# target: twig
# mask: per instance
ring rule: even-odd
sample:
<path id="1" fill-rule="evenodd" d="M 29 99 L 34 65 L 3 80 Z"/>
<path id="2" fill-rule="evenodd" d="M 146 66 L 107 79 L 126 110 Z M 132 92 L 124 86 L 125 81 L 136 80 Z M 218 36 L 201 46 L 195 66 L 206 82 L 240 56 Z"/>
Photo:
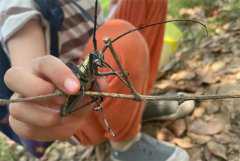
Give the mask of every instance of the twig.
<path id="1" fill-rule="evenodd" d="M 231 99 L 235 99 L 240 98 L 240 94 L 237 94 L 233 95 L 192 95 L 184 96 L 186 95 L 168 96 L 158 96 L 144 95 L 140 95 L 140 99 L 139 101 L 177 101 L 182 102 L 190 100 L 196 100 L 200 101 L 209 100 Z M 47 95 L 43 95 L 35 97 L 31 97 L 14 99 L 8 100 L 10 99 L 0 99 L 0 105 L 7 105 L 11 103 L 23 102 L 36 101 L 48 99 L 52 97 L 59 96 L 65 96 L 65 94 L 58 92 L 55 93 Z M 137 101 L 135 98 L 135 95 L 131 95 L 115 93 L 98 92 L 90 91 L 85 91 L 85 96 L 96 96 L 107 97 L 112 98 L 129 100 L 133 100 Z"/>

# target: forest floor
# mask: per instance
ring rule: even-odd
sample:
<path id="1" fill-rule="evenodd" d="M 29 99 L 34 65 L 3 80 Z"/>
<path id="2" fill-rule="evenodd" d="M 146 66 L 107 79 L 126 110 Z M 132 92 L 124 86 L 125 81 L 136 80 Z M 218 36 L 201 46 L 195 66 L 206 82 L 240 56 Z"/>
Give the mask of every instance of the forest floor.
<path id="1" fill-rule="evenodd" d="M 204 8 L 200 7 L 184 9 L 181 10 L 181 17 L 188 18 L 199 19 L 206 23 L 210 31 L 210 35 L 204 38 L 203 32 L 201 32 L 199 26 L 195 25 L 189 26 L 182 26 L 187 34 L 180 50 L 172 60 L 163 68 L 159 74 L 159 79 L 155 86 L 155 93 L 160 94 L 166 94 L 170 92 L 184 92 L 190 94 L 240 94 L 240 24 L 239 11 L 235 10 L 230 2 L 226 2 L 223 7 L 214 7 L 209 14 L 209 8 Z M 150 122 L 143 125 L 143 131 L 155 137 L 160 140 L 165 140 L 186 149 L 191 157 L 191 161 L 239 161 L 240 155 L 240 99 L 229 99 L 227 100 L 213 100 L 196 102 L 196 107 L 192 114 L 182 119 L 178 120 L 161 122 L 157 121 Z M 56 142 L 48 149 L 44 160 L 53 161 L 77 161 L 84 160 L 84 156 L 90 156 L 89 160 L 95 160 L 100 161 L 99 159 L 109 152 L 106 144 L 102 145 L 95 149 L 85 149 L 79 145 L 75 146 L 65 142 Z M 13 161 L 36 161 L 23 148 L 4 138 L 5 141 L 1 147 L 1 156 L 4 156 L 0 160 Z"/>

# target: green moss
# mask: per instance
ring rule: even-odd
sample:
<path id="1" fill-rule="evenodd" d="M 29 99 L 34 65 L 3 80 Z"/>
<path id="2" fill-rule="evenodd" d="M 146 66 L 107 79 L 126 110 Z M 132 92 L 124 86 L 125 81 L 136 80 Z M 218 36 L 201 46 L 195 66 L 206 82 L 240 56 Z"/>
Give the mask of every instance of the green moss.
<path id="1" fill-rule="evenodd" d="M 0 138 L 0 161 L 17 161 L 17 159 L 13 152 L 11 150 L 9 146 L 4 139 Z"/>

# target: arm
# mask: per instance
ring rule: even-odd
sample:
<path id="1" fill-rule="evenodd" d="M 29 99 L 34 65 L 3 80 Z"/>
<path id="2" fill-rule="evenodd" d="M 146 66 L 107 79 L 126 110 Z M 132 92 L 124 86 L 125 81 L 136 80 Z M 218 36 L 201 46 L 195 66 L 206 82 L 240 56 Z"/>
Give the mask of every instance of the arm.
<path id="1" fill-rule="evenodd" d="M 40 25 L 39 21 L 35 20 L 31 20 L 33 21 L 28 22 L 23 29 L 16 33 L 7 43 L 7 44 L 9 51 L 9 56 L 11 60 L 12 66 L 24 66 L 29 65 L 30 62 L 34 59 L 38 57 L 44 56 L 47 53 L 45 43 L 45 39 L 42 27 Z"/>
<path id="2" fill-rule="evenodd" d="M 45 44 L 43 30 L 37 21 L 30 21 L 20 30 L 8 40 L 9 55 L 13 66 L 5 73 L 5 82 L 10 89 L 15 92 L 14 98 L 24 96 L 28 97 L 40 95 L 54 92 L 56 87 L 69 94 L 73 94 L 79 90 L 79 81 L 67 67 L 67 66 L 58 59 L 54 57 L 47 55 L 46 54 Z M 63 103 L 65 99 L 56 97 L 43 102 L 31 102 L 10 104 L 9 108 L 10 116 L 9 121 L 12 128 L 17 134 L 26 138 L 34 139 L 42 141 L 46 141 L 58 139 L 65 139 L 71 137 L 78 127 L 78 124 L 69 122 L 78 122 L 74 116 L 64 120 L 61 119 L 59 113 L 59 108 Z"/>
<path id="3" fill-rule="evenodd" d="M 47 45 L 42 26 L 38 20 L 34 19 L 25 24 L 22 28 L 10 36 L 7 36 L 7 41 L 5 49 L 8 49 L 10 58 L 13 66 L 5 73 L 5 84 L 16 93 L 12 96 L 15 98 L 22 97 L 29 97 L 47 94 L 54 92 L 57 88 L 69 95 L 77 93 L 80 89 L 80 85 L 79 81 L 68 67 L 61 61 L 55 57 L 48 55 Z M 79 122 L 84 117 L 81 117 L 90 111 L 90 107 L 85 110 L 81 110 L 65 118 L 61 118 L 59 113 L 60 109 L 64 102 L 64 98 L 56 97 L 45 101 L 37 102 L 14 103 L 9 106 L 10 117 L 9 121 L 12 128 L 17 134 L 26 138 L 42 141 L 50 141 L 58 139 L 59 140 L 67 139 L 73 135 L 79 127 Z"/>
<path id="4" fill-rule="evenodd" d="M 52 56 L 46 55 L 45 43 L 42 29 L 37 21 L 31 21 L 22 29 L 11 37 L 8 44 L 10 58 L 12 62 L 12 66 L 5 75 L 5 82 L 10 89 L 16 93 L 12 96 L 16 98 L 23 96 L 29 97 L 46 94 L 54 92 L 56 87 L 69 94 L 75 94 L 79 89 L 79 82 L 67 66 L 58 59 Z M 10 116 L 9 121 L 12 128 L 17 134 L 24 137 L 41 141 L 49 141 L 59 139 L 59 140 L 66 139 L 72 136 L 79 127 L 78 122 L 84 112 L 81 111 L 75 115 L 62 119 L 59 114 L 59 109 L 64 102 L 63 98 L 56 97 L 43 102 L 31 102 L 10 104 L 9 108 Z"/>

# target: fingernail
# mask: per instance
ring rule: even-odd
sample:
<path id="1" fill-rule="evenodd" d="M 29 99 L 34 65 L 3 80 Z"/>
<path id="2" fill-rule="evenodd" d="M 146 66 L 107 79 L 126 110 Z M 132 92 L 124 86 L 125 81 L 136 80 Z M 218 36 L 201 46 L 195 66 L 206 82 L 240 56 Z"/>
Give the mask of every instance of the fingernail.
<path id="1" fill-rule="evenodd" d="M 66 89 L 70 92 L 76 92 L 76 89 L 77 91 L 79 84 L 78 86 L 78 82 L 73 79 L 69 79 L 69 78 L 65 80 L 64 85 Z"/>

